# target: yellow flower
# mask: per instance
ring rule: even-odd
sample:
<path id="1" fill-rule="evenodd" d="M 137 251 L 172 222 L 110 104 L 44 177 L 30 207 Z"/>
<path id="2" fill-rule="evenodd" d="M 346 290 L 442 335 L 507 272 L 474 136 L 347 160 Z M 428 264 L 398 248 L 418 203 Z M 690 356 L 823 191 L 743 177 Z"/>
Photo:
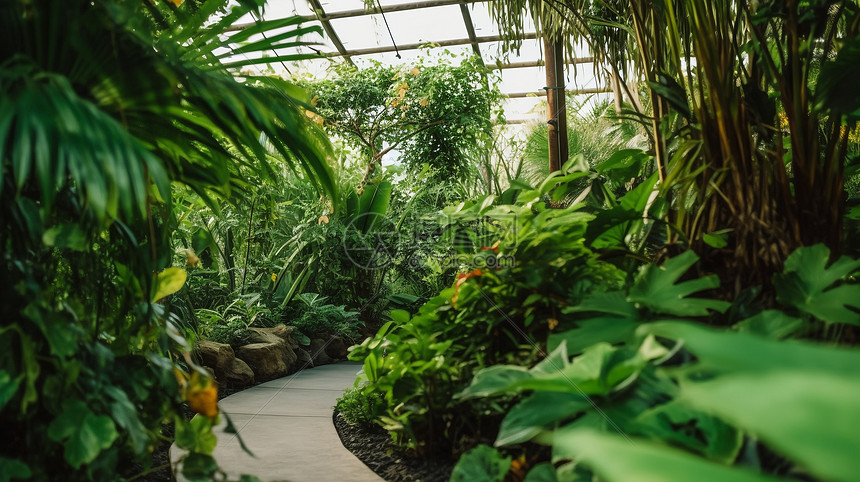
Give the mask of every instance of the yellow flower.
<path id="1" fill-rule="evenodd" d="M 184 2 L 184 0 L 168 0 L 169 2 L 174 4 L 177 7 L 181 6 Z"/>
<path id="2" fill-rule="evenodd" d="M 277 274 L 272 272 L 271 279 L 273 283 L 276 282 L 277 278 Z"/>

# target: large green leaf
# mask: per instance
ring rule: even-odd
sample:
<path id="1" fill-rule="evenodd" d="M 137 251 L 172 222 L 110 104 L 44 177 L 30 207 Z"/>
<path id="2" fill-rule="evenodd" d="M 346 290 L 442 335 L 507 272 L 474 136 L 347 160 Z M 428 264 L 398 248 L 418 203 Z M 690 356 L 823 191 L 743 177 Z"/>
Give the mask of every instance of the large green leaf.
<path id="1" fill-rule="evenodd" d="M 497 446 L 511 445 L 527 441 L 553 424 L 591 407 L 590 403 L 581 396 L 575 393 L 559 392 L 536 392 L 518 403 L 507 414 L 501 424 L 495 444 Z"/>
<path id="2" fill-rule="evenodd" d="M 152 297 L 152 301 L 157 301 L 178 291 L 183 287 L 187 278 L 187 273 L 184 269 L 176 267 L 170 267 L 157 274 L 155 286 Z"/>
<path id="3" fill-rule="evenodd" d="M 613 344 L 625 341 L 633 335 L 640 324 L 629 319 L 609 316 L 604 316 L 576 321 L 577 327 L 560 333 L 554 333 L 549 336 L 547 342 L 547 349 L 553 350 L 565 341 L 570 353 L 575 354 L 580 353 L 589 347 L 600 342 L 605 342 Z"/>
<path id="4" fill-rule="evenodd" d="M 760 438 L 776 451 L 797 462 L 812 474 L 825 480 L 842 481 L 855 481 L 860 473 L 860 459 L 857 455 L 860 439 L 857 429 L 860 425 L 860 377 L 849 377 L 823 372 L 796 372 L 787 370 L 763 374 L 735 374 L 723 376 L 711 381 L 682 383 L 679 401 L 714 414 Z"/>
<path id="5" fill-rule="evenodd" d="M 570 363 L 566 361 L 566 343 L 562 342 L 556 350 L 542 362 L 530 370 L 523 367 L 508 365 L 497 365 L 478 371 L 475 375 L 470 385 L 456 396 L 464 398 L 482 397 L 501 393 L 528 390 L 570 393 L 582 395 L 605 395 L 611 392 L 616 385 L 635 375 L 646 366 L 646 360 L 655 355 L 647 353 L 653 344 L 644 343 L 641 353 L 625 347 L 613 347 L 607 343 L 599 343 L 587 349 Z"/>
<path id="6" fill-rule="evenodd" d="M 788 315 L 781 311 L 775 310 L 765 310 L 736 324 L 734 328 L 738 331 L 771 338 L 776 339 L 781 339 L 789 336 L 803 327 L 803 320 Z"/>
<path id="7" fill-rule="evenodd" d="M 17 391 L 20 384 L 21 378 L 15 378 L 14 380 L 6 370 L 0 370 L 0 411 L 8 403 Z"/>
<path id="8" fill-rule="evenodd" d="M 377 223 L 383 219 L 387 211 L 391 199 L 392 189 L 392 184 L 387 181 L 382 181 L 377 184 L 367 184 L 358 200 L 358 204 L 354 216 L 351 221 L 353 227 L 363 233 L 369 233 Z"/>
<path id="9" fill-rule="evenodd" d="M 0 482 L 8 482 L 12 480 L 25 479 L 30 479 L 32 476 L 32 471 L 25 463 L 19 460 L 0 457 Z"/>
<path id="10" fill-rule="evenodd" d="M 698 364 L 679 373 L 682 383 L 679 401 L 717 416 L 755 435 L 777 451 L 797 462 L 813 474 L 828 480 L 854 480 L 860 471 L 860 460 L 855 456 L 860 439 L 853 427 L 860 426 L 860 413 L 855 409 L 860 403 L 860 351 L 795 342 L 783 342 L 741 333 L 722 333 L 685 323 L 658 323 L 646 329 L 652 333 L 684 341 L 685 347 L 697 357 Z M 695 374 L 689 379 L 682 377 L 686 373 Z M 702 375 L 711 375 L 700 382 Z"/>
<path id="11" fill-rule="evenodd" d="M 177 421 L 176 426 L 176 434 L 175 441 L 178 447 L 197 453 L 211 455 L 213 452 L 217 443 L 217 438 L 212 431 L 212 419 L 201 415 L 196 415 L 189 421 Z"/>
<path id="12" fill-rule="evenodd" d="M 699 367 L 719 373 L 760 373 L 785 370 L 837 374 L 841 376 L 860 378 L 860 351 L 790 341 L 782 342 L 764 338 L 745 333 L 724 333 L 689 323 L 673 322 L 660 322 L 644 326 L 640 331 L 683 341 L 685 348 L 694 353 L 699 361 Z"/>
<path id="13" fill-rule="evenodd" d="M 681 282 L 677 282 L 699 258 L 693 251 L 687 251 L 667 261 L 661 266 L 650 264 L 643 267 L 630 290 L 628 297 L 630 301 L 646 307 L 655 313 L 682 316 L 706 316 L 711 311 L 723 312 L 730 307 L 730 303 L 711 299 L 688 297 L 694 293 L 719 287 L 719 279 L 714 275 Z"/>
<path id="14" fill-rule="evenodd" d="M 131 401 L 126 393 L 117 386 L 105 386 L 105 392 L 114 400 L 110 405 L 111 415 L 113 419 L 125 432 L 128 435 L 132 445 L 137 452 L 143 452 L 146 448 L 149 438 L 145 428 L 139 417 L 139 412 Z"/>
<path id="15" fill-rule="evenodd" d="M 202 453 L 192 452 L 182 460 L 182 475 L 190 481 L 195 482 L 201 482 L 214 480 L 214 476 L 218 469 L 217 463 L 211 455 Z"/>
<path id="16" fill-rule="evenodd" d="M 502 482 L 511 465 L 511 457 L 504 457 L 491 447 L 481 444 L 463 454 L 452 471 L 450 479 L 451 482 Z"/>
<path id="17" fill-rule="evenodd" d="M 857 80 L 860 75 L 860 37 L 847 38 L 835 59 L 829 60 L 821 66 L 821 72 L 816 79 L 815 100 L 815 109 L 828 110 L 839 116 L 844 115 L 853 122 L 860 118 L 860 91 L 856 88 Z"/>
<path id="18" fill-rule="evenodd" d="M 0 140 L 6 140 L 5 144 L 0 144 L 0 158 L 11 161 L 9 172 L 19 190 L 30 181 L 39 186 L 43 203 L 49 208 L 53 203 L 55 195 L 71 178 L 89 208 L 100 220 L 145 213 L 149 182 L 155 181 L 163 198 L 169 195 L 166 171 L 153 155 L 117 121 L 92 102 L 79 96 L 65 76 L 47 74 L 35 75 L 35 66 L 15 63 L 18 58 L 4 63 L 0 71 L 0 93 L 13 100 L 0 113 Z M 65 239 L 71 239 L 75 248 L 80 247 L 81 241 L 68 233 Z M 58 233 L 51 233 L 46 240 L 56 239 Z M 23 81 L 36 76 L 38 81 Z"/>
<path id="19" fill-rule="evenodd" d="M 64 455 L 66 460 L 72 467 L 77 468 L 94 460 L 104 450 L 110 447 L 118 437 L 118 433 L 112 420 L 104 415 L 96 415 L 80 400 L 76 399 L 65 403 L 59 416 L 52 421 L 48 428 L 48 434 L 51 440 L 64 443 Z"/>
<path id="20" fill-rule="evenodd" d="M 778 301 L 788 306 L 794 307 L 826 322 L 860 324 L 860 284 L 844 284 L 833 288 L 834 284 L 843 279 L 849 274 L 860 269 L 860 260 L 853 260 L 843 256 L 828 266 L 830 258 L 830 249 L 821 244 L 800 248 L 790 255 L 785 263 L 783 274 L 774 274 L 773 281 Z"/>
<path id="21" fill-rule="evenodd" d="M 544 462 L 533 467 L 528 473 L 523 481 L 524 482 L 559 482 L 555 467 L 550 462 Z"/>
<path id="22" fill-rule="evenodd" d="M 577 461 L 590 467 L 602 480 L 624 482 L 634 481 L 641 482 L 689 482 L 694 480 L 713 482 L 764 482 L 778 480 L 738 468 L 734 468 L 708 461 L 683 451 L 640 440 L 633 440 L 585 429 L 555 435 L 554 444 L 566 452 L 575 453 Z"/>
<path id="23" fill-rule="evenodd" d="M 672 401 L 649 409 L 642 413 L 636 420 L 639 434 L 646 435 L 658 440 L 688 447 L 704 455 L 709 459 L 724 463 L 731 464 L 737 456 L 742 446 L 743 440 L 742 432 L 714 417 L 699 411 L 692 410 L 688 406 Z"/>

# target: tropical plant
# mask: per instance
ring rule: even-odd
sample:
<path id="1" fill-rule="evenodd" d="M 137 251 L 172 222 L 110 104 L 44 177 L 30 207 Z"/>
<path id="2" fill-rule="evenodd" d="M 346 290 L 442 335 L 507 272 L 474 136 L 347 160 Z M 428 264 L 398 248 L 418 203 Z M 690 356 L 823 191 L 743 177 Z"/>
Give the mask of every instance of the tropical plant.
<path id="1" fill-rule="evenodd" d="M 361 70 L 346 64 L 333 66 L 332 78 L 308 83 L 307 88 L 314 96 L 318 122 L 356 148 L 364 159 L 366 170 L 359 188 L 379 174 L 383 156 L 392 151 L 399 151 L 403 163 L 418 171 L 426 163 L 443 179 L 456 179 L 480 150 L 487 150 L 492 126 L 490 116 L 500 96 L 498 89 L 488 82 L 486 70 L 476 59 L 465 58 L 457 66 L 449 65 L 450 60 L 443 59 L 433 64 L 421 60 L 416 65 L 399 67 L 376 65 Z"/>
<path id="2" fill-rule="evenodd" d="M 232 6 L 223 1 L 191 2 L 61 2 L 56 0 L 14 1 L 0 9 L 0 243 L 4 247 L 0 273 L 5 285 L 0 331 L 0 420 L 8 436 L 0 444 L 0 464 L 3 477 L 30 477 L 40 480 L 103 480 L 136 476 L 134 461 L 150 471 L 150 451 L 162 441 L 162 422 L 175 422 L 178 446 L 191 451 L 184 464 L 187 477 L 209 477 L 215 472 L 213 427 L 217 421 L 216 390 L 211 380 L 189 361 L 190 346 L 177 327 L 168 299 L 185 283 L 186 271 L 173 267 L 171 182 L 187 186 L 213 207 L 213 196 L 239 192 L 247 186 L 246 172 L 266 177 L 272 170 L 259 134 L 264 133 L 279 156 L 303 171 L 321 189 L 333 191 L 326 140 L 299 108 L 301 93 L 285 81 L 252 75 L 234 76 L 236 70 L 263 60 L 235 56 L 269 49 L 310 31 L 297 27 L 298 19 L 258 22 L 243 32 L 228 32 L 227 27 L 247 13 L 258 15 L 263 2 L 246 0 Z M 286 27 L 288 32 L 268 40 L 250 40 L 257 32 Z M 186 402 L 201 415 L 187 422 L 181 404 Z"/>
<path id="3" fill-rule="evenodd" d="M 665 216 L 676 229 L 666 229 L 667 242 L 695 248 L 724 280 L 731 280 L 730 290 L 735 296 L 745 286 L 766 284 L 795 247 L 823 242 L 836 252 L 841 249 L 843 213 L 843 185 L 849 133 L 856 122 L 857 100 L 840 93 L 846 92 L 856 48 L 859 8 L 852 2 L 672 2 L 659 0 L 548 2 L 541 0 L 508 0 L 490 3 L 494 17 L 513 38 L 522 38 L 522 17 L 530 14 L 549 39 L 571 46 L 586 41 L 599 64 L 609 68 L 620 95 L 622 86 L 635 111 L 630 114 L 648 122 L 659 181 L 658 189 L 672 207 Z M 638 80 L 646 81 L 650 106 L 638 102 Z"/>
<path id="4" fill-rule="evenodd" d="M 588 297 L 571 312 L 586 315 L 574 329 L 550 339 L 551 354 L 532 367 L 500 364 L 477 372 L 471 384 L 458 396 L 464 399 L 502 396 L 504 401 L 518 395 L 523 398 L 508 411 L 494 443 L 516 457 L 531 441 L 552 446 L 552 460 L 532 464 L 537 480 L 572 480 L 589 476 L 589 470 L 608 480 L 627 480 L 634 473 L 664 480 L 774 480 L 772 476 L 807 474 L 829 480 L 850 480 L 855 463 L 849 454 L 858 438 L 838 428 L 853 417 L 844 410 L 859 396 L 851 392 L 857 373 L 852 367 L 858 353 L 854 350 L 780 341 L 828 319 L 853 324 L 860 322 L 852 309 L 860 287 L 839 282 L 860 267 L 858 262 L 844 258 L 828 266 L 829 251 L 822 244 L 793 252 L 784 272 L 775 276 L 775 287 L 789 311 L 763 310 L 735 323 L 732 331 L 717 332 L 686 321 L 667 321 L 672 315 L 688 319 L 728 310 L 728 303 L 688 296 L 715 286 L 714 276 L 677 282 L 696 258 L 690 251 L 669 261 L 662 267 L 646 265 L 625 295 L 610 293 Z M 830 300 L 806 306 L 800 300 L 825 294 Z M 619 467 L 617 456 L 602 451 L 619 450 L 626 462 Z M 780 394 L 779 411 L 771 404 L 775 392 Z M 808 406 L 827 407 L 810 415 Z M 475 470 L 475 463 L 464 459 Z"/>
<path id="5" fill-rule="evenodd" d="M 449 241 L 460 254 L 447 261 L 463 269 L 455 284 L 424 304 L 414 316 L 398 309 L 390 313 L 392 320 L 351 352 L 350 358 L 363 361 L 367 384 L 359 386 L 368 394 L 381 394 L 385 401 L 385 412 L 378 420 L 392 435 L 397 443 L 418 453 L 429 454 L 458 452 L 474 436 L 490 437 L 494 431 L 492 419 L 478 416 L 488 410 L 499 416 L 500 407 L 459 403 L 450 396 L 464 386 L 478 368 L 508 361 L 517 361 L 526 364 L 536 360 L 550 333 L 558 329 L 562 314 L 569 305 L 576 305 L 585 294 L 618 287 L 624 275 L 610 264 L 600 261 L 585 245 L 586 222 L 593 217 L 574 206 L 564 209 L 552 209 L 540 198 L 554 189 L 564 193 L 564 185 L 580 178 L 584 172 L 564 176 L 553 174 L 539 189 L 521 192 L 515 204 L 496 204 L 493 196 L 474 202 L 463 203 L 445 210 L 444 225 L 451 234 Z M 565 283 L 553 282 L 561 279 L 570 281 Z"/>
<path id="6" fill-rule="evenodd" d="M 365 427 L 373 426 L 377 418 L 381 413 L 383 403 L 380 397 L 376 394 L 368 394 L 362 390 L 357 388 L 348 388 L 336 402 L 335 410 L 342 415 L 348 423 Z"/>
<path id="7" fill-rule="evenodd" d="M 334 305 L 327 302 L 329 298 L 313 293 L 304 293 L 297 296 L 295 301 L 289 305 L 284 315 L 285 321 L 294 326 L 303 334 L 312 338 L 316 338 L 334 335 L 341 336 L 353 341 L 357 338 L 362 324 L 358 317 L 358 312 L 347 311 L 343 305 Z"/>
<path id="8" fill-rule="evenodd" d="M 608 154 L 630 149 L 647 149 L 647 139 L 643 134 L 641 125 L 628 119 L 619 118 L 620 113 L 613 111 L 609 100 L 596 102 L 590 107 L 568 95 L 566 108 L 567 120 L 569 159 L 581 154 L 588 168 L 594 168 L 609 158 Z M 542 181 L 549 173 L 548 132 L 545 126 L 536 126 L 528 134 L 522 154 L 522 173 L 520 178 L 532 183 Z M 632 175 L 623 180 L 619 179 L 622 188 L 638 175 L 643 166 L 641 162 L 634 167 L 626 166 Z"/>

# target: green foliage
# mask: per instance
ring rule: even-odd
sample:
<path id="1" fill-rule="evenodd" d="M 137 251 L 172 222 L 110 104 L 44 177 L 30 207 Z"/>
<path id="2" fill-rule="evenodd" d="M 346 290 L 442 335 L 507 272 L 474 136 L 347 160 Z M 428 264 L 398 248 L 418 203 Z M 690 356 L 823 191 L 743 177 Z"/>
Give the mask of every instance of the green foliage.
<path id="1" fill-rule="evenodd" d="M 717 480 L 773 480 L 791 470 L 827 480 L 849 480 L 858 469 L 853 454 L 858 439 L 850 429 L 856 416 L 852 408 L 860 399 L 856 389 L 860 356 L 857 351 L 778 339 L 799 332 L 803 321 L 777 310 L 765 310 L 736 324 L 735 330 L 714 331 L 689 322 L 652 321 L 672 315 L 686 317 L 709 314 L 703 308 L 725 310 L 728 305 L 686 304 L 687 296 L 711 285 L 706 278 L 675 283 L 696 258 L 686 253 L 668 261 L 664 267 L 646 265 L 627 292 L 642 295 L 635 303 L 619 292 L 587 297 L 573 312 L 592 314 L 591 322 L 558 337 L 555 350 L 534 366 L 496 365 L 477 371 L 470 385 L 457 396 L 464 401 L 496 397 L 498 401 L 519 399 L 503 419 L 495 444 L 515 453 L 528 441 L 551 446 L 558 480 L 572 480 L 570 469 L 581 475 L 586 467 L 607 481 L 646 477 L 664 480 L 689 480 L 696 477 Z M 854 261 L 842 259 L 828 272 L 826 248 L 815 246 L 797 250 L 778 278 L 803 279 L 801 286 L 813 286 L 818 279 L 821 291 L 840 281 L 857 268 Z M 614 317 L 626 330 L 623 336 L 615 337 L 599 327 Z M 537 465 L 539 477 L 547 477 L 546 466 Z M 797 297 L 786 303 L 788 308 L 796 307 Z M 766 457 L 769 450 L 786 458 Z M 568 350 L 568 342 L 583 349 Z M 755 441 L 768 447 L 759 452 Z M 647 294 L 646 288 L 661 291 Z"/>
<path id="2" fill-rule="evenodd" d="M 573 97 L 568 97 L 566 107 L 567 121 L 568 155 L 571 159 L 577 156 L 582 156 L 586 166 L 603 175 L 599 180 L 606 182 L 611 191 L 618 192 L 625 184 L 638 177 L 647 165 L 642 158 L 636 156 L 644 146 L 644 135 L 640 132 L 642 127 L 629 120 L 619 118 L 619 113 L 613 112 L 609 101 L 598 102 L 592 107 L 580 103 Z M 548 130 L 545 125 L 537 125 L 528 133 L 521 160 L 521 179 L 537 182 L 549 175 Z M 613 154 L 607 157 L 608 152 Z"/>
<path id="3" fill-rule="evenodd" d="M 315 293 L 303 293 L 289 306 L 285 314 L 286 321 L 297 328 L 300 332 L 312 338 L 325 337 L 333 335 L 342 336 L 355 341 L 362 325 L 357 316 L 359 312 L 347 311 L 343 305 L 334 305 L 327 302 L 328 298 Z"/>
<path id="4" fill-rule="evenodd" d="M 360 151 L 367 165 L 366 182 L 384 154 L 396 148 L 402 155 L 402 162 L 416 172 L 426 163 L 442 178 L 452 180 L 464 172 L 471 159 L 487 148 L 492 129 L 490 113 L 500 98 L 499 90 L 488 83 L 486 69 L 475 59 L 467 58 L 454 65 L 445 60 L 432 64 L 422 61 L 413 66 L 392 67 L 380 65 L 359 69 L 343 64 L 333 67 L 331 78 L 307 83 L 307 88 L 314 96 L 319 119 L 331 133 L 342 138 Z"/>
<path id="5" fill-rule="evenodd" d="M 179 221 L 174 215 L 174 194 L 185 188 L 196 193 L 201 203 L 217 209 L 212 196 L 243 192 L 252 177 L 271 178 L 275 157 L 306 174 L 307 182 L 328 194 L 336 191 L 327 161 L 330 149 L 324 135 L 300 109 L 305 95 L 289 83 L 256 75 L 237 75 L 237 68 L 263 60 L 235 60 L 233 49 L 251 52 L 293 42 L 296 37 L 319 29 L 299 29 L 297 18 L 260 23 L 242 33 L 225 30 L 243 15 L 258 14 L 263 2 L 246 0 L 230 5 L 224 1 L 150 2 L 11 1 L 0 10 L 0 243 L 3 247 L 0 271 L 5 291 L 0 310 L 0 413 L 7 436 L 0 443 L 1 478 L 31 477 L 36 480 L 110 480 L 134 477 L 136 467 L 151 468 L 151 451 L 164 442 L 162 423 L 172 420 L 183 435 L 188 429 L 211 436 L 211 426 L 184 420 L 182 406 L 194 390 L 179 375 L 196 368 L 185 364 L 182 354 L 190 351 L 188 325 L 179 318 L 170 302 L 182 296 L 187 272 L 175 266 L 170 237 Z M 212 476 L 216 463 L 198 444 L 187 458 L 185 467 Z M 283 35 L 250 41 L 249 33 L 286 28 Z M 269 147 L 260 143 L 261 133 L 269 140 Z M 194 407 L 211 413 L 216 407 Z"/>
<path id="6" fill-rule="evenodd" d="M 454 401 L 450 395 L 464 387 L 475 369 L 509 360 L 526 364 L 535 359 L 548 334 L 559 327 L 564 309 L 579 302 L 584 294 L 619 287 L 623 277 L 616 268 L 599 260 L 585 245 L 583 237 L 589 216 L 576 208 L 552 209 L 540 198 L 554 188 L 552 181 L 569 182 L 578 176 L 552 176 L 541 189 L 521 193 L 516 204 L 494 204 L 494 197 L 445 209 L 443 222 L 459 254 L 453 258 L 463 269 L 456 283 L 423 305 L 414 317 L 403 311 L 391 311 L 392 321 L 381 328 L 377 334 L 352 351 L 350 358 L 364 361 L 364 371 L 369 382 L 361 388 L 368 393 L 382 393 L 386 403 L 386 413 L 379 420 L 392 434 L 396 441 L 421 453 L 431 453 L 445 448 L 474 425 L 476 416 L 484 408 Z M 554 283 L 554 279 L 571 280 L 567 283 Z"/>
<path id="7" fill-rule="evenodd" d="M 582 464 L 592 467 L 596 475 L 608 481 L 621 481 L 633 479 L 647 480 L 651 479 L 672 482 L 688 481 L 691 477 L 718 482 L 731 482 L 735 481 L 754 482 L 774 481 L 778 479 L 753 473 L 751 471 L 734 469 L 698 458 L 688 453 L 650 442 L 625 440 L 619 437 L 591 430 L 581 430 L 574 433 L 560 435 L 558 445 L 571 453 L 575 453 Z"/>
<path id="8" fill-rule="evenodd" d="M 463 454 L 461 458 L 453 469 L 450 480 L 457 482 L 477 481 L 484 482 L 502 482 L 511 464 L 511 457 L 504 457 L 491 447 L 481 444 Z"/>
<path id="9" fill-rule="evenodd" d="M 808 313 L 823 321 L 834 323 L 860 324 L 860 286 L 853 284 L 834 285 L 847 275 L 860 269 L 860 261 L 842 256 L 830 265 L 830 250 L 821 243 L 815 246 L 798 249 L 785 262 L 784 273 L 774 275 L 774 283 L 779 301 L 785 305 L 792 306 L 803 312 Z"/>
<path id="10" fill-rule="evenodd" d="M 336 402 L 335 410 L 341 414 L 348 423 L 365 427 L 372 426 L 381 414 L 384 404 L 380 397 L 374 393 L 369 393 L 357 388 L 348 388 Z"/>
<path id="11" fill-rule="evenodd" d="M 64 453 L 66 461 L 77 470 L 81 465 L 90 463 L 104 450 L 110 447 L 118 436 L 113 420 L 107 416 L 94 414 L 81 400 L 72 400 L 64 404 L 62 413 L 52 421 L 48 428 L 48 434 L 50 439 L 64 444 Z"/>

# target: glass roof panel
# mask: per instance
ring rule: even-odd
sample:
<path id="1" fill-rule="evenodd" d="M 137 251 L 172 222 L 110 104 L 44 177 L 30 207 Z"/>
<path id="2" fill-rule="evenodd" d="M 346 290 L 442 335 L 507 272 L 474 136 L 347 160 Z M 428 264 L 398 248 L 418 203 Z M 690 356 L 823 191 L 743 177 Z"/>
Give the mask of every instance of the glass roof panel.
<path id="1" fill-rule="evenodd" d="M 330 14 L 335 12 L 357 10 L 361 10 L 365 8 L 363 0 L 320 0 L 320 3 L 326 13 Z"/>
<path id="2" fill-rule="evenodd" d="M 467 38 L 467 32 L 458 7 L 453 6 L 422 9 L 418 11 L 391 12 L 385 15 L 397 46 Z M 331 19 L 331 23 L 346 48 L 351 50 L 387 46 L 393 46 L 382 15 L 373 14 L 356 17 Z M 422 18 L 447 19 L 447 21 L 422 21 Z"/>
<path id="3" fill-rule="evenodd" d="M 396 45 L 400 47 L 419 44 L 469 39 L 459 3 L 416 9 L 389 11 L 385 15 Z M 383 16 L 374 10 L 366 11 L 363 0 L 318 0 L 326 14 L 336 17 L 343 12 L 361 12 L 352 16 L 329 19 L 330 25 L 347 50 L 384 49 L 393 47 Z M 479 48 L 484 61 L 488 66 L 510 64 L 532 64 L 543 59 L 542 41 L 538 39 L 524 40 L 518 51 L 505 51 L 499 41 L 480 43 Z M 530 66 L 494 70 L 502 92 L 518 94 L 542 92 L 546 81 L 544 67 Z M 399 50 L 400 58 L 394 51 L 354 55 L 351 60 L 360 67 L 369 66 L 373 60 L 385 64 L 411 64 L 419 58 L 432 63 L 434 58 L 452 58 L 440 49 L 425 48 L 418 50 Z M 545 96 L 530 96 L 505 99 L 505 108 L 508 119 L 518 120 L 533 119 L 540 121 L 545 115 Z M 271 66 L 278 72 L 287 67 L 292 74 L 315 77 L 324 77 L 331 62 L 344 62 L 343 58 L 337 55 L 329 59 L 316 59 Z M 308 0 L 271 0 L 266 8 L 265 19 L 274 19 L 297 15 L 314 16 Z M 478 1 L 467 5 L 477 38 L 501 35 L 490 16 L 486 2 Z M 568 65 L 565 82 L 569 90 L 603 87 L 595 80 L 591 64 Z M 304 54 L 314 50 L 325 53 L 336 53 L 337 49 L 328 36 L 308 36 L 304 38 L 319 45 L 297 49 Z M 472 55 L 471 43 L 442 47 L 456 56 Z M 421 0 L 378 0 L 383 7 L 395 7 L 410 4 L 420 4 Z M 589 55 L 587 47 L 582 46 L 576 49 L 576 57 L 585 57 Z M 525 32 L 534 32 L 534 27 L 530 20 L 524 27 Z M 607 94 L 600 94 L 595 98 L 604 98 Z M 594 98 L 583 94 L 582 99 Z"/>

